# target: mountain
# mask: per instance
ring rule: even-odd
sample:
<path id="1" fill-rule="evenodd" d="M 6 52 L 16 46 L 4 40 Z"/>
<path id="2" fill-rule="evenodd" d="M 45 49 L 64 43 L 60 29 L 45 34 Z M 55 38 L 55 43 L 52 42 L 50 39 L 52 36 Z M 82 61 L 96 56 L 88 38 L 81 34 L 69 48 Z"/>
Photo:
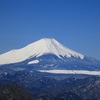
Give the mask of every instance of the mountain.
<path id="1" fill-rule="evenodd" d="M 38 71 L 43 73 L 44 72 L 48 73 L 49 72 L 48 71 L 52 70 L 50 73 L 53 73 L 51 72 L 58 74 L 60 70 L 64 71 L 67 70 L 67 72 L 66 73 L 62 72 L 64 74 L 80 74 L 82 74 L 77 72 L 78 71 L 81 71 L 79 72 L 83 71 L 82 75 L 83 74 L 86 74 L 91 73 L 90 71 L 96 75 L 100 72 L 92 72 L 94 71 L 100 71 L 100 61 L 97 60 L 93 58 L 85 56 L 82 54 L 76 52 L 64 46 L 56 40 L 52 38 L 44 38 L 40 40 L 39 40 L 28 45 L 20 49 L 11 50 L 11 51 L 5 53 L 0 55 L 0 67 L 1 69 L 6 71 L 10 70 L 19 71 L 21 70 Z M 78 70 L 74 72 L 72 71 L 74 70 Z M 73 73 L 71 73 L 69 71 L 73 72 Z M 85 71 L 87 70 L 88 72 Z M 58 69 L 58 73 L 57 72 Z"/>
<path id="2" fill-rule="evenodd" d="M 50 38 L 46 38 L 39 40 L 30 44 L 23 48 L 10 51 L 0 55 L 0 100 L 8 100 L 12 98 L 15 99 L 13 98 L 20 100 L 48 100 L 100 100 L 100 75 L 100 61 L 95 59 L 76 52 L 64 46 L 60 43 L 54 39 Z"/>
<path id="3" fill-rule="evenodd" d="M 84 57 L 84 55 L 78 53 L 72 50 L 71 50 L 68 48 L 64 46 L 54 39 L 50 38 L 52 39 L 48 38 L 43 38 L 45 39 L 42 39 L 31 44 L 30 44 L 27 46 L 23 48 L 16 50 L 12 50 L 8 52 L 1 55 L 0 56 L 0 64 L 5 64 L 14 63 L 21 62 L 27 59 L 29 59 L 33 57 L 39 57 L 45 54 L 53 54 L 57 56 L 58 58 L 63 59 L 63 57 L 67 57 L 68 58 L 73 57 L 83 59 Z"/>

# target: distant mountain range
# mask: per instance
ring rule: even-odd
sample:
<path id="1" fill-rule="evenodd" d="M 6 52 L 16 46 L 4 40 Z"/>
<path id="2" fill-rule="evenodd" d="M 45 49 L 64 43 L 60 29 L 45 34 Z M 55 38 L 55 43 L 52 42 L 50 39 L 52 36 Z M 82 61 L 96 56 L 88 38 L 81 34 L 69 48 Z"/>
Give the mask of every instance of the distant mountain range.
<path id="1" fill-rule="evenodd" d="M 80 78 L 78 77 L 72 77 L 57 79 L 49 77 L 44 77 L 41 75 L 39 75 L 39 76 L 33 73 L 26 71 L 18 71 L 18 72 L 2 75 L 0 75 L 0 100 L 9 100 L 12 98 L 10 97 L 17 98 L 13 100 L 100 100 L 100 77 L 98 76 L 81 76 Z M 30 94 L 31 98 L 30 99 L 28 94 Z M 5 99 L 2 99 L 3 98 Z"/>
<path id="2" fill-rule="evenodd" d="M 5 53 L 0 55 L 0 64 L 1 74 L 4 70 L 4 72 L 11 71 L 18 71 L 25 70 L 34 71 L 38 71 L 42 73 L 46 73 L 65 74 L 83 74 L 96 75 L 100 75 L 99 73 L 100 69 L 100 61 L 90 57 L 88 57 L 82 54 L 76 52 L 64 46 L 56 40 L 52 38 L 44 38 L 40 40 L 39 40 L 28 45 L 27 46 L 20 49 L 11 50 L 11 51 Z"/>

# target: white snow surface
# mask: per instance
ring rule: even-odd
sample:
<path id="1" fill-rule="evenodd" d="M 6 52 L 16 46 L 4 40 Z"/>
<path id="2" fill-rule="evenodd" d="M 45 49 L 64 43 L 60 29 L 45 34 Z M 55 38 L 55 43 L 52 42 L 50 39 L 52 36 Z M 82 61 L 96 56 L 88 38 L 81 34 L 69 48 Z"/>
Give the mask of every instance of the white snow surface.
<path id="1" fill-rule="evenodd" d="M 81 54 L 69 49 L 70 48 L 68 48 L 64 46 L 54 39 L 52 38 L 44 38 L 40 40 L 39 40 L 28 45 L 23 48 L 19 49 L 13 50 L 10 51 L 0 55 L 0 65 L 14 63 L 21 62 L 27 59 L 29 59 L 35 56 L 38 57 L 44 55 L 42 54 L 46 54 L 50 53 L 53 54 L 57 56 L 61 59 L 60 55 L 61 56 L 66 57 L 70 58 L 69 57 L 73 56 L 77 58 L 83 59 L 84 57 L 85 56 Z"/>
<path id="2" fill-rule="evenodd" d="M 39 63 L 39 60 L 35 60 L 28 62 L 28 64 L 35 64 Z"/>
<path id="3" fill-rule="evenodd" d="M 39 72 L 43 72 L 57 74 L 80 74 L 93 75 L 100 75 L 100 71 L 95 71 L 81 70 L 38 70 Z"/>

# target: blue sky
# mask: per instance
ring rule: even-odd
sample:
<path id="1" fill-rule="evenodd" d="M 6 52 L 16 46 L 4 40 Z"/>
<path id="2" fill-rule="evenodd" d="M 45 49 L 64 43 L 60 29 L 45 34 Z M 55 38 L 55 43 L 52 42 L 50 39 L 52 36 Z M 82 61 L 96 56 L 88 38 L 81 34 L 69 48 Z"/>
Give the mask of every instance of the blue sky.
<path id="1" fill-rule="evenodd" d="M 8 51 L 12 49 L 20 48 L 39 39 L 47 37 L 51 37 L 56 39 L 64 45 L 72 49 L 85 55 L 90 56 L 96 58 L 100 60 L 100 0 L 0 0 L 0 54 L 1 54 Z"/>

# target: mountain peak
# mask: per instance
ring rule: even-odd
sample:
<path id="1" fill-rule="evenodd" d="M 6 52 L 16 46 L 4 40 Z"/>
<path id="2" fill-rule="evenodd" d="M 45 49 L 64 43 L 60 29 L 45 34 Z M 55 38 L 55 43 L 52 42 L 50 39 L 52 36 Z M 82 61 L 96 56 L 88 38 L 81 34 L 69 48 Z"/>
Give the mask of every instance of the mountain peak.
<path id="1" fill-rule="evenodd" d="M 42 39 L 45 40 L 51 40 L 55 38 L 42 38 L 41 41 Z"/>
<path id="2" fill-rule="evenodd" d="M 55 41 L 55 39 L 53 38 L 43 38 L 39 40 L 38 41 L 42 41 L 47 42 Z M 37 42 L 37 41 L 36 41 L 36 42 Z"/>
<path id="3" fill-rule="evenodd" d="M 55 41 L 58 41 L 53 38 L 43 38 L 35 42 L 41 41 L 42 42 L 51 43 Z"/>
<path id="4" fill-rule="evenodd" d="M 45 54 L 53 54 L 57 56 L 58 58 L 62 59 L 62 57 L 66 57 L 68 58 L 73 57 L 83 59 L 84 57 L 85 56 L 72 50 L 66 47 L 61 44 L 56 40 L 52 38 L 44 38 L 42 39 L 41 39 L 37 41 L 30 44 L 23 48 L 15 50 L 12 50 L 8 52 L 1 55 L 0 56 L 0 64 L 4 64 L 15 63 L 20 62 L 33 57 L 39 57 Z"/>

